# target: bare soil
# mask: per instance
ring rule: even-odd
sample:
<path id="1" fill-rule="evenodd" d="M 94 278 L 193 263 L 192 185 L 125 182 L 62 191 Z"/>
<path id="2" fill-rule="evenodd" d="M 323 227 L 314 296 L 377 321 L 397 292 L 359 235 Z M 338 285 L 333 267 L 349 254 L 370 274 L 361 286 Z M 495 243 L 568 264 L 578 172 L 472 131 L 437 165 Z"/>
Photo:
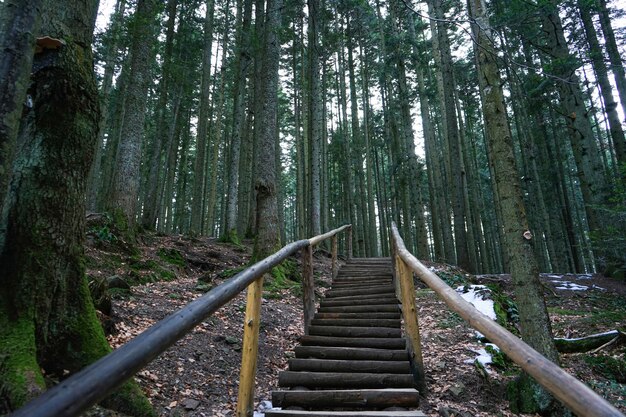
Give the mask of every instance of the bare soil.
<path id="1" fill-rule="evenodd" d="M 108 338 L 114 349 L 201 295 L 209 288 L 225 281 L 233 271 L 246 265 L 250 257 L 250 241 L 241 246 L 222 244 L 214 239 L 148 235 L 139 247 L 139 254 L 129 254 L 114 244 L 94 239 L 88 249 L 90 278 L 99 278 L 116 275 L 129 280 L 151 280 L 163 276 L 173 280 L 151 282 L 133 286 L 129 293 L 114 292 L 112 316 L 103 319 L 116 328 Z M 135 376 L 160 416 L 233 416 L 238 388 L 245 295 L 241 293 Z M 476 352 L 485 346 L 477 340 L 475 332 L 445 306 L 431 290 L 423 287 L 416 290 L 428 388 L 420 409 L 429 416 L 510 416 L 506 394 L 506 385 L 518 372 L 513 364 L 501 369 L 487 365 L 486 372 L 474 364 Z M 596 275 L 582 276 L 544 274 L 545 294 L 556 337 L 577 337 L 614 329 L 626 330 L 626 285 L 622 282 Z M 263 300 L 256 393 L 257 405 L 271 398 L 271 391 L 277 388 L 278 373 L 285 369 L 302 332 L 302 308 L 298 288 L 284 289 L 268 287 Z M 626 381 L 611 379 L 602 365 L 602 357 L 615 358 L 626 370 L 626 347 L 613 345 L 596 353 L 562 355 L 562 367 L 590 385 L 626 414 Z M 474 277 L 450 266 L 428 263 L 440 276 L 482 283 L 497 284 L 510 291 L 507 275 L 485 275 Z M 320 295 L 330 283 L 330 260 L 324 251 L 316 253 L 314 268 Z M 561 290 L 562 280 L 590 287 L 585 291 Z M 163 257 L 164 253 L 179 253 L 184 261 Z M 198 288 L 199 279 L 209 283 Z"/>

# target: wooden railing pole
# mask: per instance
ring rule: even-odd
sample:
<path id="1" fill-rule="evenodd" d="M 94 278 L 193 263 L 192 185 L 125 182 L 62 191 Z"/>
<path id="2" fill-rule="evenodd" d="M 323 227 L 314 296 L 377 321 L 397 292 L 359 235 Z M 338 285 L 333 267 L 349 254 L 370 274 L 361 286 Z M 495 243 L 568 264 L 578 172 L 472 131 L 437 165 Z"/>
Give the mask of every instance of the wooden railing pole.
<path id="1" fill-rule="evenodd" d="M 302 265 L 303 269 L 302 274 L 303 299 L 304 321 L 304 334 L 309 335 L 309 327 L 315 312 L 314 278 L 313 273 L 313 245 L 310 245 L 302 249 Z"/>
<path id="2" fill-rule="evenodd" d="M 347 259 L 349 260 L 351 259 L 353 254 L 352 247 L 352 228 L 351 226 L 348 230 L 347 237 Z"/>
<path id="3" fill-rule="evenodd" d="M 332 269 L 332 277 L 333 281 L 336 277 L 337 275 L 337 253 L 338 251 L 337 247 L 338 241 L 337 234 L 332 237 L 331 249 Z"/>
<path id="4" fill-rule="evenodd" d="M 418 388 L 421 393 L 425 393 L 426 388 L 424 367 L 422 355 L 420 334 L 415 297 L 415 292 L 413 280 L 413 273 L 399 256 L 395 254 L 395 259 L 397 278 L 396 289 L 400 288 L 401 303 L 407 342 L 411 365 L 413 369 L 413 373 Z"/>
<path id="5" fill-rule="evenodd" d="M 260 314 L 263 285 L 263 277 L 260 277 L 248 286 L 246 310 L 245 316 L 241 366 L 240 373 L 237 407 L 236 413 L 237 417 L 245 417 L 252 416 L 254 411 L 254 402 L 255 376 L 257 364 L 259 331 L 260 327 Z"/>

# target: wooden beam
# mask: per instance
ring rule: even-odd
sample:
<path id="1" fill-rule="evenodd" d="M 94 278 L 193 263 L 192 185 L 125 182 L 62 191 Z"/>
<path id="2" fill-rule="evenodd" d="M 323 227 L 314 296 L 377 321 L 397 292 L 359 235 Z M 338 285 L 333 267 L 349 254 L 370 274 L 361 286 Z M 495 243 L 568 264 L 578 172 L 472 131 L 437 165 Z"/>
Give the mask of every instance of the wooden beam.
<path id="1" fill-rule="evenodd" d="M 409 352 L 409 356 L 418 388 L 422 392 L 426 391 L 425 373 L 422 355 L 421 344 L 417 311 L 415 300 L 415 292 L 413 280 L 413 273 L 409 270 L 402 258 L 396 257 L 396 261 L 397 275 L 400 289 L 401 307 L 404 321 L 407 343 L 407 348 Z"/>
<path id="2" fill-rule="evenodd" d="M 237 417 L 247 417 L 253 414 L 254 408 L 254 399 L 255 377 L 257 364 L 259 332 L 260 326 L 260 313 L 263 285 L 263 277 L 260 277 L 248 287 L 242 351 L 242 360 L 240 372 L 240 380 L 236 413 Z"/>
<path id="3" fill-rule="evenodd" d="M 313 247 L 310 245 L 302 249 L 302 266 L 303 270 L 302 275 L 303 301 L 304 327 L 304 333 L 305 335 L 309 334 L 309 329 L 310 323 L 315 313 L 314 275 L 313 274 Z"/>
<path id="4" fill-rule="evenodd" d="M 332 279 L 335 279 L 337 275 L 338 269 L 337 260 L 338 244 L 338 240 L 337 235 L 333 235 L 332 240 L 331 246 L 332 272 Z"/>

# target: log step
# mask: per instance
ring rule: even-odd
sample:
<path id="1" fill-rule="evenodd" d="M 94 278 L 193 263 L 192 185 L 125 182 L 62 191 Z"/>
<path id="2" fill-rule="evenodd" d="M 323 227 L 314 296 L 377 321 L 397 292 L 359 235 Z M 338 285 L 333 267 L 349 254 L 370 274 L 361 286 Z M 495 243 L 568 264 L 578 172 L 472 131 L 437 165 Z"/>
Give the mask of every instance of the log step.
<path id="1" fill-rule="evenodd" d="M 319 312 L 314 315 L 314 319 L 363 319 L 364 315 L 360 312 Z M 373 319 L 394 319 L 399 320 L 401 315 L 399 307 L 396 312 L 368 312 L 366 317 Z"/>
<path id="2" fill-rule="evenodd" d="M 325 297 L 328 298 L 346 296 L 360 295 L 373 294 L 395 294 L 395 290 L 394 286 L 390 285 L 384 285 L 380 286 L 368 288 L 358 289 L 351 290 L 353 289 L 343 290 L 345 289 L 337 290 L 330 290 L 326 292 Z"/>
<path id="3" fill-rule="evenodd" d="M 386 294 L 368 294 L 356 295 L 344 296 L 329 298 L 324 298 L 325 301 L 336 301 L 357 300 L 376 300 L 382 298 L 391 298 L 396 296 L 390 293 Z"/>
<path id="4" fill-rule="evenodd" d="M 320 307 L 334 307 L 339 306 L 362 305 L 378 305 L 389 304 L 398 305 L 399 303 L 396 297 L 388 297 L 362 298 L 350 299 L 346 300 L 342 299 L 338 300 L 334 299 L 323 299 L 320 303 Z"/>
<path id="5" fill-rule="evenodd" d="M 375 304 L 373 305 L 366 305 L 362 306 L 356 305 L 343 306 L 331 307 L 320 307 L 318 311 L 321 313 L 378 313 L 387 312 L 391 313 L 396 312 L 400 309 L 398 304 Z"/>
<path id="6" fill-rule="evenodd" d="M 374 327 L 357 327 L 335 326 L 328 326 L 312 325 L 309 329 L 309 335 L 345 337 L 363 338 L 401 338 L 401 330 L 398 328 Z"/>
<path id="7" fill-rule="evenodd" d="M 411 372 L 410 366 L 408 361 L 383 361 L 361 360 L 338 360 L 316 359 L 308 359 L 296 358 L 289 360 L 289 371 L 296 371 L 319 372 L 338 372 L 361 373 L 407 374 Z"/>
<path id="8" fill-rule="evenodd" d="M 298 386 L 314 388 L 340 388 L 344 387 L 359 388 L 412 388 L 416 385 L 412 374 L 365 373 L 318 372 L 303 372 L 283 371 L 279 373 L 279 378 L 278 382 L 280 387 L 294 387 Z"/>
<path id="9" fill-rule="evenodd" d="M 342 347 L 326 346 L 296 346 L 294 351 L 297 358 L 316 358 L 323 359 L 352 360 L 396 361 L 408 361 L 408 354 L 406 350 L 379 349 L 375 348 Z"/>
<path id="10" fill-rule="evenodd" d="M 376 287 L 386 285 L 388 286 L 392 284 L 391 280 L 378 280 L 374 281 L 366 281 L 348 282 L 332 283 L 332 289 L 335 290 L 341 289 L 342 290 L 360 289 L 367 288 Z"/>
<path id="11" fill-rule="evenodd" d="M 364 319 L 360 318 L 354 319 L 315 319 L 315 318 L 311 321 L 311 325 L 318 326 L 318 325 L 329 326 L 344 326 L 367 327 L 390 327 L 399 328 L 401 324 L 400 320 L 396 319 Z"/>
<path id="12" fill-rule="evenodd" d="M 272 404 L 276 407 L 284 407 L 297 406 L 306 408 L 309 407 L 338 407 L 369 408 L 388 407 L 392 406 L 399 407 L 417 407 L 419 404 L 419 394 L 417 390 L 409 388 L 398 388 L 394 389 L 375 389 L 353 390 L 324 390 L 318 391 L 290 390 L 272 391 Z"/>
<path id="13" fill-rule="evenodd" d="M 380 349 L 406 349 L 406 341 L 402 338 L 361 338 L 339 337 L 307 335 L 300 338 L 301 345 L 312 346 L 322 346 L 345 347 L 360 347 Z"/>
<path id="14" fill-rule="evenodd" d="M 264 412 L 266 417 L 301 417 L 305 416 L 316 417 L 385 417 L 426 417 L 426 415 L 419 411 L 320 411 L 298 410 L 268 410 Z"/>

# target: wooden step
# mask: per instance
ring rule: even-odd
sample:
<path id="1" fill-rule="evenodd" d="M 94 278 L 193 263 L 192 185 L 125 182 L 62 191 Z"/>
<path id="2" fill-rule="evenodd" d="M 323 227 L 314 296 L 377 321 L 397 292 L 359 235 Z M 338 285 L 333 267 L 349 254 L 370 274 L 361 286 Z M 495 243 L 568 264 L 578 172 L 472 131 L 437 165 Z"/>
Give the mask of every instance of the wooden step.
<path id="1" fill-rule="evenodd" d="M 348 299 L 349 300 L 341 299 L 337 300 L 335 299 L 324 299 L 320 301 L 320 307 L 333 307 L 338 306 L 361 305 L 378 305 L 389 304 L 398 305 L 399 303 L 395 296 L 373 297 L 372 299 L 371 297 L 364 298 Z"/>
<path id="2" fill-rule="evenodd" d="M 365 319 L 361 318 L 353 319 L 318 319 L 314 318 L 311 322 L 311 325 L 340 326 L 372 327 L 391 327 L 398 328 L 402 325 L 399 319 Z"/>
<path id="3" fill-rule="evenodd" d="M 279 378 L 278 382 L 280 387 L 298 387 L 296 386 L 315 388 L 340 388 L 344 387 L 357 388 L 412 388 L 416 385 L 412 374 L 365 373 L 318 372 L 303 372 L 283 371 L 279 373 Z"/>
<path id="4" fill-rule="evenodd" d="M 313 325 L 309 328 L 309 335 L 328 336 L 346 337 L 363 338 L 401 338 L 401 330 L 398 328 L 374 327 L 357 327 Z"/>
<path id="5" fill-rule="evenodd" d="M 338 360 L 293 358 L 289 360 L 289 371 L 327 372 L 371 373 L 406 374 L 411 373 L 409 361 L 383 361 L 361 360 Z"/>
<path id="6" fill-rule="evenodd" d="M 407 408 L 412 407 L 417 407 L 419 404 L 419 394 L 417 390 L 409 388 L 398 388 L 394 389 L 374 389 L 352 390 L 322 390 L 318 391 L 292 390 L 272 391 L 272 403 L 274 407 L 284 407 L 296 406 L 305 408 L 312 407 L 324 408 L 329 407 L 372 408 L 403 407 Z"/>
<path id="7" fill-rule="evenodd" d="M 406 350 L 379 349 L 375 348 L 349 347 L 321 346 L 296 346 L 294 351 L 297 358 L 311 358 L 348 360 L 404 361 L 408 359 L 408 354 Z"/>
<path id="8" fill-rule="evenodd" d="M 392 280 L 377 280 L 375 281 L 363 281 L 347 282 L 343 282 L 333 283 L 331 287 L 334 291 L 339 289 L 344 290 L 369 288 L 384 285 L 392 285 Z"/>
<path id="9" fill-rule="evenodd" d="M 375 304 L 373 305 L 366 305 L 362 306 L 356 305 L 343 306 L 331 307 L 321 307 L 317 310 L 321 313 L 378 313 L 387 312 L 391 313 L 399 311 L 400 309 L 398 304 Z"/>
<path id="10" fill-rule="evenodd" d="M 358 300 L 375 300 L 381 298 L 388 298 L 395 297 L 395 295 L 391 293 L 384 294 L 366 294 L 356 295 L 344 296 L 329 298 L 324 298 L 324 300 L 329 301 L 335 301 Z"/>
<path id="11" fill-rule="evenodd" d="M 335 290 L 331 289 L 325 293 L 325 297 L 328 298 L 338 297 L 345 296 L 364 295 L 369 294 L 395 294 L 395 287 L 391 285 L 383 285 L 369 288 L 357 289 L 345 289 Z"/>
<path id="12" fill-rule="evenodd" d="M 361 273 L 342 274 L 338 274 L 332 282 L 333 284 L 340 283 L 348 283 L 369 281 L 392 280 L 392 274 L 382 273 L 374 274 L 368 271 L 365 271 Z"/>
<path id="13" fill-rule="evenodd" d="M 426 415 L 419 411 L 319 411 L 297 410 L 268 410 L 264 412 L 266 417 L 301 417 L 305 416 L 316 417 L 385 417 L 426 417 Z"/>
<path id="14" fill-rule="evenodd" d="M 362 312 L 319 312 L 314 315 L 314 319 L 325 319 L 329 318 L 336 319 L 363 319 L 364 315 Z M 399 306 L 396 312 L 368 312 L 366 317 L 373 319 L 400 319 L 401 314 Z"/>
<path id="15" fill-rule="evenodd" d="M 406 341 L 402 338 L 361 338 L 339 337 L 307 335 L 300 337 L 301 345 L 314 346 L 354 347 L 360 347 L 380 349 L 406 349 Z"/>

